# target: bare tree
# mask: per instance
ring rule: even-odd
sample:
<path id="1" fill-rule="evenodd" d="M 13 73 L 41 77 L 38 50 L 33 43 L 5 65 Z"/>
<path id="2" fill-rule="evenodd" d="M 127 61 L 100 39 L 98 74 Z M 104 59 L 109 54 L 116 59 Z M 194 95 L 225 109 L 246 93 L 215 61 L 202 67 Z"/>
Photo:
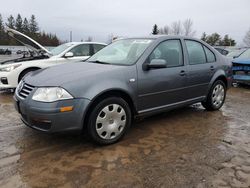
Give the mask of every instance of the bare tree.
<path id="1" fill-rule="evenodd" d="M 93 37 L 89 36 L 86 40 L 86 42 L 92 42 L 93 41 Z"/>
<path id="2" fill-rule="evenodd" d="M 250 29 L 249 29 L 246 34 L 243 40 L 244 43 L 249 47 L 250 47 Z"/>
<path id="3" fill-rule="evenodd" d="M 165 26 L 164 27 L 159 29 L 159 34 L 163 34 L 167 35 L 171 34 L 171 28 L 167 25 Z"/>
<path id="4" fill-rule="evenodd" d="M 172 29 L 171 33 L 174 35 L 182 35 L 183 31 L 181 23 L 181 21 L 176 21 L 172 23 L 171 31 Z"/>
<path id="5" fill-rule="evenodd" d="M 193 21 L 190 19 L 186 19 L 183 23 L 183 35 L 193 37 L 195 35 L 196 31 L 193 30 Z"/>

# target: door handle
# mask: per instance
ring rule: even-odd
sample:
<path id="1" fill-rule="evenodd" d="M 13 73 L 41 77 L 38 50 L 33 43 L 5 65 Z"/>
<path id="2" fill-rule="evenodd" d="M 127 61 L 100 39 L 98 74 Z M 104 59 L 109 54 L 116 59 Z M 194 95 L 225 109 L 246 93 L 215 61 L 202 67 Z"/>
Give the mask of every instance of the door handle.
<path id="1" fill-rule="evenodd" d="M 186 74 L 187 73 L 183 70 L 181 71 L 180 71 L 179 75 L 181 76 L 185 76 Z"/>
<path id="2" fill-rule="evenodd" d="M 216 67 L 212 66 L 210 68 L 211 71 L 215 70 L 215 68 Z"/>

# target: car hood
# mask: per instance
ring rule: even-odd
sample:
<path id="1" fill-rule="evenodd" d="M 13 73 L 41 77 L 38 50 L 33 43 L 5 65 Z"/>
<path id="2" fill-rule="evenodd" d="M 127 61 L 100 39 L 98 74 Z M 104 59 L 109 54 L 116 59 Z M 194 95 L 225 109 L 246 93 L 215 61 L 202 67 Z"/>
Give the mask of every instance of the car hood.
<path id="1" fill-rule="evenodd" d="M 51 54 L 47 49 L 34 40 L 20 32 L 17 31 L 13 29 L 7 28 L 6 30 L 9 36 L 10 36 L 28 48 L 38 53 L 46 53 Z"/>
<path id="2" fill-rule="evenodd" d="M 250 59 L 243 59 L 237 58 L 233 60 L 233 63 L 236 64 L 243 64 L 250 65 Z"/>
<path id="3" fill-rule="evenodd" d="M 37 87 L 44 87 L 59 86 L 64 87 L 62 86 L 67 85 L 72 82 L 81 84 L 79 83 L 81 82 L 92 83 L 93 80 L 107 78 L 113 75 L 118 75 L 122 76 L 121 75 L 125 74 L 126 67 L 124 66 L 113 65 L 105 64 L 101 64 L 85 62 L 80 62 L 76 63 L 68 63 L 56 66 L 54 66 L 43 69 L 33 72 L 27 76 L 24 80 L 24 82 Z"/>

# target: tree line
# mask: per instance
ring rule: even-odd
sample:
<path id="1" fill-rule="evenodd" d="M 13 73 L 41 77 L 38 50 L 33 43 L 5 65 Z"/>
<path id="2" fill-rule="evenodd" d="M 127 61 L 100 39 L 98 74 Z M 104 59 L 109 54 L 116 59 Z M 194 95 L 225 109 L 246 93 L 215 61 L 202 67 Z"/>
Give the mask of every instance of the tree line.
<path id="1" fill-rule="evenodd" d="M 158 27 L 157 23 L 153 25 L 152 34 L 155 35 L 161 34 L 170 35 L 181 35 L 188 36 L 192 37 L 195 36 L 196 32 L 193 28 L 193 22 L 191 19 L 187 19 L 182 22 L 181 21 L 177 21 L 173 22 L 171 25 L 166 25 L 163 27 Z M 236 41 L 233 39 L 227 34 L 223 36 L 217 33 L 216 32 L 209 35 L 208 35 L 204 32 L 201 37 L 201 41 L 202 40 L 213 46 L 234 46 L 236 45 Z M 250 28 L 249 30 L 244 37 L 243 42 L 248 46 L 250 46 Z"/>
<path id="2" fill-rule="evenodd" d="M 56 46 L 60 44 L 60 40 L 58 38 L 55 34 L 47 33 L 44 31 L 40 31 L 35 15 L 31 15 L 31 16 L 28 20 L 26 17 L 24 18 L 19 14 L 18 14 L 15 19 L 12 14 L 8 17 L 6 22 L 4 22 L 4 21 L 1 14 L 0 15 L 0 45 L 19 45 L 21 44 L 11 37 L 6 33 L 6 29 L 7 27 L 13 29 L 14 29 L 28 36 L 42 45 L 47 46 Z"/>

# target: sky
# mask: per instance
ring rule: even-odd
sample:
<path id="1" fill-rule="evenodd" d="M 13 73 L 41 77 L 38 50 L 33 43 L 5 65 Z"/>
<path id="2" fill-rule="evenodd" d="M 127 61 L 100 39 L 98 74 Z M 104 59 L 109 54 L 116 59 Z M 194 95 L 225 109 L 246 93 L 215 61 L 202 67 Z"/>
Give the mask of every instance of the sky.
<path id="1" fill-rule="evenodd" d="M 209 34 L 216 32 L 222 35 L 228 34 L 240 44 L 245 34 L 250 28 L 250 0 L 149 0 L 69 0 L 65 1 L 59 0 L 16 0 L 12 1 L 0 0 L 0 12 L 5 20 L 11 13 L 15 18 L 18 12 L 24 17 L 30 17 L 32 13 L 36 16 L 40 29 L 48 32 L 55 33 L 62 40 L 69 40 L 69 34 L 71 30 L 73 34 L 73 41 L 86 40 L 90 35 L 96 41 L 105 42 L 111 34 L 125 37 L 136 36 L 146 36 L 151 33 L 153 25 L 156 24 L 160 27 L 167 25 L 171 25 L 171 23 L 178 20 L 183 21 L 189 17 L 193 22 L 193 27 L 196 32 L 195 38 L 200 38 L 203 32 Z"/>

